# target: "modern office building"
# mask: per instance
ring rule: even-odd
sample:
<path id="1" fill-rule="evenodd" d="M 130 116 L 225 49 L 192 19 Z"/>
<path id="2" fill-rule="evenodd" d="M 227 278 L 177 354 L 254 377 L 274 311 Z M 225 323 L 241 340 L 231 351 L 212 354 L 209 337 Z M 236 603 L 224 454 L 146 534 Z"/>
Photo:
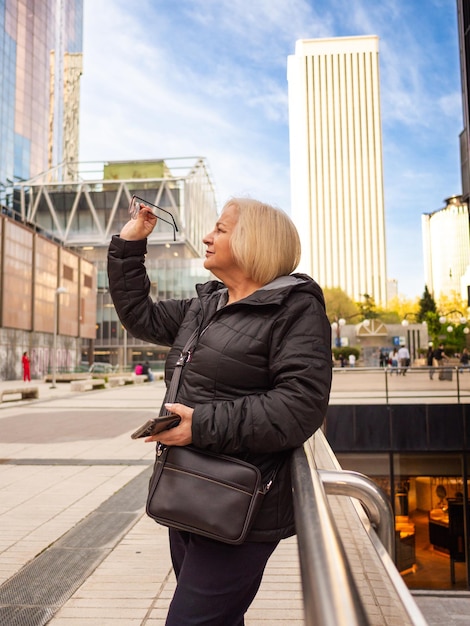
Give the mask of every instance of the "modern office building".
<path id="1" fill-rule="evenodd" d="M 35 2 L 24 0 L 2 0 L 0 6 L 0 201 L 4 201 L 10 190 L 12 181 L 31 178 L 66 161 L 78 161 L 78 150 L 79 81 L 82 69 L 82 40 L 83 0 L 70 0 L 66 2 L 54 0 Z"/>
<path id="2" fill-rule="evenodd" d="M 56 181 L 57 171 L 49 171 L 31 180 L 15 183 L 10 210 L 17 219 L 26 224 L 34 225 L 35 229 L 93 264 L 97 272 L 97 302 L 96 335 L 92 340 L 83 343 L 82 360 L 89 363 L 101 361 L 126 368 L 140 361 L 148 361 L 155 367 L 161 367 L 167 352 L 164 348 L 150 345 L 129 336 L 118 320 L 108 289 L 107 270 L 107 250 L 111 236 L 119 233 L 123 225 L 130 219 L 129 210 L 132 197 L 136 196 L 161 208 L 155 210 L 160 219 L 155 230 L 149 238 L 146 265 L 151 281 L 151 296 L 158 299 L 194 297 L 195 285 L 210 278 L 209 272 L 204 269 L 202 259 L 205 248 L 201 240 L 212 228 L 218 217 L 215 192 L 205 159 L 198 157 L 100 163 L 69 163 L 67 168 L 61 168 L 61 179 Z"/>
<path id="3" fill-rule="evenodd" d="M 469 90 L 470 78 L 470 6 L 468 0 L 457 0 L 458 32 L 459 37 L 460 59 L 462 102 L 464 128 L 460 136 L 460 154 L 461 168 L 462 198 L 463 202 L 469 202 L 470 194 L 470 94 Z"/>
<path id="4" fill-rule="evenodd" d="M 42 377 L 52 370 L 54 359 L 57 371 L 74 369 L 80 360 L 82 346 L 88 346 L 95 336 L 96 320 L 96 271 L 92 263 L 47 237 L 3 214 L 0 219 L 0 379 L 5 380 L 19 378 L 21 374 L 21 354 L 27 350 L 31 360 L 31 374 L 33 378 Z"/>
<path id="5" fill-rule="evenodd" d="M 470 201 L 470 94 L 469 90 L 470 80 L 470 5 L 468 0 L 457 0 L 457 9 L 459 44 L 462 99 L 462 106 L 464 127 L 460 137 L 460 156 L 461 170 L 462 202 L 469 205 Z M 461 280 L 461 287 L 462 299 L 466 300 L 470 308 L 470 264 Z M 470 233 L 470 224 L 468 227 Z"/>
<path id="6" fill-rule="evenodd" d="M 166 161 L 95 164 L 91 166 L 78 164 L 79 92 L 82 58 L 83 0 L 32 2 L 28 0 L 0 0 L 0 204 L 2 216 L 0 265 L 0 354 L 4 368 L 0 373 L 5 379 L 18 377 L 21 351 L 31 351 L 33 377 L 39 377 L 51 370 L 51 341 L 57 339 L 56 363 L 59 370 L 73 369 L 83 360 L 90 363 L 98 359 L 123 366 L 138 360 L 162 361 L 165 351 L 151 350 L 130 338 L 118 322 L 108 291 L 105 258 L 109 239 L 128 218 L 128 206 L 133 193 L 159 205 L 174 216 L 179 230 L 176 234 L 163 220 L 170 218 L 166 212 L 160 213 L 161 223 L 151 238 L 147 263 L 152 276 L 152 294 L 156 297 L 184 297 L 194 294 L 194 284 L 210 277 L 202 267 L 202 237 L 213 225 L 217 213 L 214 191 L 203 159 L 173 159 L 169 168 Z"/>
<path id="7" fill-rule="evenodd" d="M 301 269 L 312 275 L 324 287 L 340 287 L 357 302 L 366 294 L 373 297 L 379 305 L 387 302 L 387 282 L 382 160 L 382 144 L 379 87 L 379 57 L 377 36 L 296 41 L 295 55 L 288 57 L 288 73 L 292 216 L 301 234 L 302 252 Z"/>
<path id="8" fill-rule="evenodd" d="M 470 265 L 470 241 L 468 204 L 464 202 L 462 196 L 453 196 L 445 200 L 447 206 L 437 211 L 422 215 L 422 226 L 425 282 L 434 299 L 438 300 L 443 297 L 451 298 L 460 297 L 463 301 L 467 301 L 467 280 L 462 281 Z"/>
<path id="9" fill-rule="evenodd" d="M 387 283 L 387 299 L 389 302 L 394 299 L 399 297 L 398 296 L 398 282 L 396 278 L 388 278 Z"/>
<path id="10" fill-rule="evenodd" d="M 19 200 L 15 195 L 15 182 L 29 179 L 47 170 L 58 169 L 60 163 L 78 158 L 79 82 L 82 64 L 82 40 L 83 0 L 56 1 L 0 0 L 0 210 L 0 378 L 7 379 L 20 377 L 22 351 L 30 352 L 32 377 L 42 376 L 51 370 L 53 347 L 56 343 L 55 364 L 60 368 L 74 367 L 80 357 L 82 344 L 92 340 L 95 334 L 96 272 L 92 264 L 73 251 L 66 249 L 45 230 L 41 231 L 21 218 L 16 210 Z"/>

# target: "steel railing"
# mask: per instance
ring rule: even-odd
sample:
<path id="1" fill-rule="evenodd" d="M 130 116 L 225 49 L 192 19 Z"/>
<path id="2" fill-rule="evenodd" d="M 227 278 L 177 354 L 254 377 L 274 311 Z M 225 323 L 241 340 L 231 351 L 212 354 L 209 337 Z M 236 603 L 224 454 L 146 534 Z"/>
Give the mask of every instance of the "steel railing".
<path id="1" fill-rule="evenodd" d="M 423 366 L 406 368 L 406 372 L 406 377 L 400 374 L 405 368 L 397 369 L 375 367 L 333 368 L 332 398 L 335 400 L 350 399 L 351 401 L 364 399 L 388 403 L 411 399 L 415 402 L 420 398 L 426 401 L 443 399 L 447 402 L 470 402 L 470 368 L 464 368 L 460 365 L 447 365 L 442 367 L 431 367 Z M 364 379 L 369 383 L 366 387 L 363 383 Z"/>
<path id="2" fill-rule="evenodd" d="M 389 620 L 395 622 L 401 616 L 402 622 L 414 626 L 426 626 L 426 622 L 393 563 L 395 552 L 395 537 L 393 513 L 387 497 L 371 480 L 361 474 L 340 470 L 335 458 L 336 467 L 318 469 L 313 448 L 315 444 L 323 446 L 334 457 L 322 433 L 318 431 L 313 438 L 302 447 L 294 451 L 291 468 L 293 485 L 294 503 L 306 626 L 368 626 L 372 623 L 367 613 L 363 588 L 361 592 L 330 506 L 327 495 L 340 495 L 358 499 L 364 507 L 370 525 L 363 524 L 377 558 L 378 566 L 381 570 L 381 579 L 385 579 L 395 603 L 400 608 L 399 615 L 395 615 Z M 357 523 L 362 523 L 359 515 Z"/>
<path id="3" fill-rule="evenodd" d="M 358 499 L 364 507 L 368 517 L 374 527 L 381 542 L 391 557 L 395 560 L 395 536 L 393 511 L 390 502 L 383 492 L 375 483 L 365 476 L 357 472 L 340 470 L 317 470 L 327 495 L 343 495 Z"/>

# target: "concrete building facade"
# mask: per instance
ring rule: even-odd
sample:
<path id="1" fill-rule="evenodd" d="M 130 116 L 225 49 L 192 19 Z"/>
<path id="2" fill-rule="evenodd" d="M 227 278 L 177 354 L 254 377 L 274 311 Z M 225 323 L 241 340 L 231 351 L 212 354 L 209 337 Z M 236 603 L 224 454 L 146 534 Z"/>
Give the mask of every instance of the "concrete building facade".
<path id="1" fill-rule="evenodd" d="M 340 287 L 357 302 L 366 293 L 383 306 L 387 300 L 386 250 L 383 187 L 381 119 L 380 115 L 378 38 L 374 36 L 297 41 L 294 55 L 288 57 L 289 110 L 292 216 L 300 232 L 302 241 L 302 256 L 301 269 L 312 275 L 323 287 Z"/>
<path id="2" fill-rule="evenodd" d="M 154 231 L 149 238 L 146 265 L 151 281 L 151 295 L 154 299 L 189 298 L 196 295 L 195 283 L 207 281 L 212 275 L 204 269 L 202 259 L 205 249 L 202 239 L 213 227 L 217 219 L 217 207 L 215 191 L 205 158 L 200 157 L 85 163 L 68 163 L 68 167 L 54 172 L 47 172 L 30 180 L 15 183 L 10 213 L 18 220 L 34 228 L 91 263 L 96 271 L 96 332 L 90 340 L 82 343 L 82 366 L 96 362 L 104 362 L 123 368 L 128 368 L 140 361 L 149 361 L 154 368 L 162 368 L 166 353 L 166 348 L 150 345 L 129 336 L 118 319 L 109 293 L 107 273 L 107 250 L 112 235 L 119 233 L 122 227 L 130 218 L 129 210 L 133 195 L 157 206 L 156 213 L 160 218 Z"/>
<path id="3" fill-rule="evenodd" d="M 458 295 L 463 301 L 467 301 L 467 280 L 465 276 L 470 264 L 469 212 L 467 203 L 463 201 L 462 196 L 453 196 L 445 200 L 447 206 L 437 211 L 422 215 L 422 226 L 425 282 L 430 292 L 437 301 L 442 297 L 453 298 Z"/>

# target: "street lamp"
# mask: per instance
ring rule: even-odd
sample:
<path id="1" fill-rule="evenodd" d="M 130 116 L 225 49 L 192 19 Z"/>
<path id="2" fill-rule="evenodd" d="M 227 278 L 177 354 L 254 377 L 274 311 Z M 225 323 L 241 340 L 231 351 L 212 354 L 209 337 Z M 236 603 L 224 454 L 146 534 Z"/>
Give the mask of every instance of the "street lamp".
<path id="1" fill-rule="evenodd" d="M 332 329 L 334 330 L 336 334 L 335 341 L 335 346 L 337 347 L 341 347 L 341 328 L 346 324 L 346 320 L 343 318 L 339 318 L 331 324 Z"/>
<path id="2" fill-rule="evenodd" d="M 459 350 L 467 341 L 466 336 L 469 334 L 470 330 L 468 326 L 468 318 L 458 310 L 453 310 L 445 314 L 440 315 L 439 322 L 443 326 L 447 323 L 446 330 L 453 345 Z M 456 316 L 452 314 L 459 314 L 458 321 L 457 322 Z M 463 337 L 459 334 L 462 333 Z"/>
<path id="3" fill-rule="evenodd" d="M 56 380 L 57 358 L 57 344 L 58 322 L 58 301 L 61 294 L 67 293 L 67 289 L 64 287 L 59 287 L 55 290 L 54 299 L 54 320 L 53 343 L 52 368 L 52 383 L 50 388 L 52 389 L 56 388 Z"/>
<path id="4" fill-rule="evenodd" d="M 410 317 L 414 318 L 415 321 L 411 323 L 417 324 L 418 320 L 419 314 L 415 312 L 406 312 L 402 321 L 401 320 L 401 324 L 404 328 L 405 327 L 409 326 L 410 322 L 407 318 Z M 425 325 L 427 324 L 424 320 L 421 324 Z"/>

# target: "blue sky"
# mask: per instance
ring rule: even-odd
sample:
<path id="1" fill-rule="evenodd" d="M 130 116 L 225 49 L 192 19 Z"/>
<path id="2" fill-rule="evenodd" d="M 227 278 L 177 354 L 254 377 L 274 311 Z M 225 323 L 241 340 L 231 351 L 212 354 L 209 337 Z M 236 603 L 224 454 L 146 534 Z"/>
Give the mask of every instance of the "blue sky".
<path id="1" fill-rule="evenodd" d="M 288 55 L 294 54 L 296 39 L 364 35 L 379 35 L 387 258 L 388 278 L 397 278 L 400 295 L 410 298 L 421 296 L 424 288 L 421 223 L 421 215 L 443 208 L 445 198 L 461 192 L 459 150 L 462 114 L 456 5 L 455 0 L 187 0 L 84 0 L 84 71 L 81 85 L 80 160 L 85 161 L 166 158 L 197 155 L 207 158 L 220 205 L 232 195 L 250 195 L 290 211 L 289 138 L 286 65 Z"/>

